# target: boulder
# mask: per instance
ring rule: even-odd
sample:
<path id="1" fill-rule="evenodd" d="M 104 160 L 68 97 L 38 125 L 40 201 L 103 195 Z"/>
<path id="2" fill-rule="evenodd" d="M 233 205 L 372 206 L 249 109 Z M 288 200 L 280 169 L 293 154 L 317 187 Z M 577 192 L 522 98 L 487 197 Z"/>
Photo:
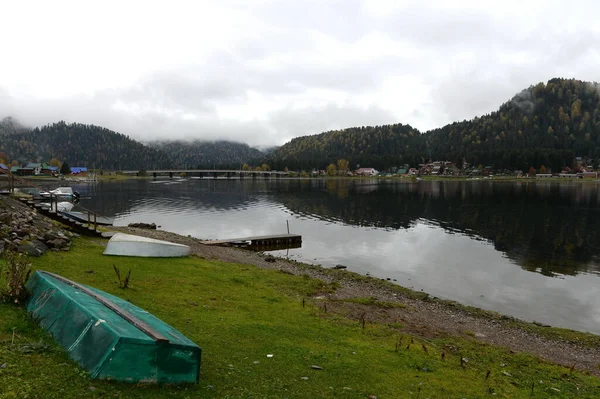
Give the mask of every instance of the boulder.
<path id="1" fill-rule="evenodd" d="M 23 243 L 21 243 L 18 247 L 18 252 L 23 253 L 29 256 L 39 257 L 44 253 L 39 249 L 31 241 L 27 241 Z"/>
<path id="2" fill-rule="evenodd" d="M 69 245 L 69 242 L 66 240 L 58 238 L 46 242 L 46 245 L 51 248 L 61 249 Z"/>

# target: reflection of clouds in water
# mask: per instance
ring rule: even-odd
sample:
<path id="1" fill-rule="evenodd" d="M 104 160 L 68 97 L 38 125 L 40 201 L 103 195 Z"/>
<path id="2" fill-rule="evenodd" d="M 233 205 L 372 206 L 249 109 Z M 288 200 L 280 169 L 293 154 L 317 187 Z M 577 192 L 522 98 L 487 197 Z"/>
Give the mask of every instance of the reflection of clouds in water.
<path id="1" fill-rule="evenodd" d="M 101 184 L 93 199 L 107 203 L 119 216 L 116 223 L 123 225 L 133 222 L 156 222 L 165 230 L 202 238 L 229 238 L 282 233 L 286 232 L 286 220 L 290 221 L 291 232 L 304 235 L 302 248 L 289 250 L 290 254 L 300 260 L 330 266 L 341 264 L 363 274 L 368 272 L 377 277 L 397 279 L 399 284 L 462 303 L 494 310 L 521 318 L 577 329 L 600 332 L 600 289 L 596 288 L 597 276 L 584 274 L 551 278 L 516 267 L 515 263 L 526 255 L 554 272 L 555 263 L 570 261 L 576 266 L 562 272 L 574 274 L 597 268 L 597 262 L 584 258 L 589 252 L 596 261 L 596 203 L 589 193 L 597 194 L 596 186 L 543 186 L 543 190 L 536 190 L 536 183 L 494 184 L 479 181 L 473 184 L 431 182 L 375 184 L 342 180 L 272 182 L 194 181 L 168 186 L 138 182 L 108 185 L 113 191 L 103 191 Z M 575 230 L 586 239 L 579 258 L 568 258 L 558 252 L 570 244 Z M 540 250 L 548 252 L 549 258 L 544 257 Z M 278 251 L 277 255 L 285 255 L 288 251 Z M 579 201 L 590 201 L 584 207 Z"/>

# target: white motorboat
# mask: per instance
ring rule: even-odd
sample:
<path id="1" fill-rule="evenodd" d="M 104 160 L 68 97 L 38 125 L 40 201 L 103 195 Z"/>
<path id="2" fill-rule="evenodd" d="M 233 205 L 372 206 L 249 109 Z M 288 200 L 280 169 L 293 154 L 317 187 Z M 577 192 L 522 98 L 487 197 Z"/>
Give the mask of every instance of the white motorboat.
<path id="1" fill-rule="evenodd" d="M 46 198 L 55 197 L 61 199 L 68 199 L 79 198 L 80 194 L 76 191 L 75 191 L 70 187 L 59 187 L 59 188 L 45 192 L 40 192 L 39 195 Z"/>
<path id="2" fill-rule="evenodd" d="M 109 241 L 103 255 L 129 256 L 138 257 L 183 257 L 190 255 L 190 247 L 185 245 L 133 235 L 121 233 L 116 233 Z"/>

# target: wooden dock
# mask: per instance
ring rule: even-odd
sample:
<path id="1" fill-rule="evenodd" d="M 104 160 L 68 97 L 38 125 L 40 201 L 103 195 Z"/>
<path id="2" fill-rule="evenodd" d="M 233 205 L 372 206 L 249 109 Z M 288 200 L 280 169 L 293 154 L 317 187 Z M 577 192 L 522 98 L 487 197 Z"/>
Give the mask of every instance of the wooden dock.
<path id="1" fill-rule="evenodd" d="M 295 234 L 282 234 L 278 235 L 255 236 L 251 237 L 237 238 L 222 240 L 213 240 L 201 241 L 201 244 L 219 246 L 228 246 L 243 245 L 251 247 L 263 247 L 289 245 L 297 248 L 302 241 L 302 236 Z"/>

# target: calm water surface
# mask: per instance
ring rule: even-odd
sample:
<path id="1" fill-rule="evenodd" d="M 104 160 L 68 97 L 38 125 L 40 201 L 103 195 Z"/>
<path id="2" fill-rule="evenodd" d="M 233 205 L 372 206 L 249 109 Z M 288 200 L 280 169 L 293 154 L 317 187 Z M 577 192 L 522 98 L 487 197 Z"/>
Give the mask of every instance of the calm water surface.
<path id="1" fill-rule="evenodd" d="M 132 180 L 73 186 L 91 199 L 82 199 L 82 205 L 116 218 L 116 226 L 134 222 L 155 222 L 165 230 L 207 239 L 227 238 L 284 233 L 289 220 L 291 232 L 303 235 L 302 248 L 279 251 L 275 254 L 328 267 L 342 264 L 354 271 L 382 278 L 396 279 L 399 284 L 440 297 L 522 318 L 579 330 L 600 333 L 600 210 L 600 191 L 595 183 L 466 181 L 460 182 L 412 182 L 365 180 L 189 180 L 181 182 Z"/>

